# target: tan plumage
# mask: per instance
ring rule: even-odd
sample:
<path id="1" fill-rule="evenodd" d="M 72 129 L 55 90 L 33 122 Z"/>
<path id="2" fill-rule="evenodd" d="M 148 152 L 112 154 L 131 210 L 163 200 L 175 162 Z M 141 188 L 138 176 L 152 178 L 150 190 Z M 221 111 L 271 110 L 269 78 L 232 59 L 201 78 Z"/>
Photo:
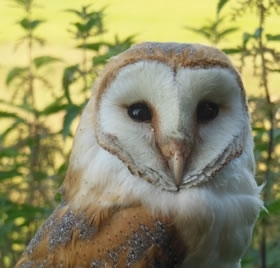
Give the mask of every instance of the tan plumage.
<path id="1" fill-rule="evenodd" d="M 108 63 L 96 84 L 91 98 L 81 117 L 81 121 L 76 133 L 67 174 L 62 186 L 63 200 L 26 248 L 16 267 L 174 267 L 215 268 L 240 267 L 240 259 L 250 241 L 254 224 L 262 204 L 259 195 L 260 188 L 255 184 L 254 171 L 253 142 L 250 127 L 247 103 L 241 78 L 227 57 L 218 49 L 196 44 L 156 43 L 144 43 L 134 47 L 114 58 Z"/>
<path id="2" fill-rule="evenodd" d="M 89 219 L 85 213 L 78 214 L 73 211 L 66 205 L 60 205 L 38 233 L 17 266 L 30 267 L 60 267 L 99 267 L 159 267 L 172 267 L 182 261 L 184 255 L 186 250 L 173 224 L 169 223 L 166 217 L 155 217 L 144 208 L 136 205 L 128 208 L 112 208 L 108 210 L 100 210 L 96 209 L 94 215 Z M 28 252 L 32 252 L 32 259 L 28 253 Z M 47 255 L 41 254 L 47 250 Z"/>

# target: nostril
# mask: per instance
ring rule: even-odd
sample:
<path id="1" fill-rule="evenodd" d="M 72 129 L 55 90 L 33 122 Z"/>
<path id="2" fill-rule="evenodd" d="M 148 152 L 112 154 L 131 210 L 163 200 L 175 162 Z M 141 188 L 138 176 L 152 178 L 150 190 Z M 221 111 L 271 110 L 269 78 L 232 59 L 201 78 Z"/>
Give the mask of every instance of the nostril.
<path id="1" fill-rule="evenodd" d="M 169 142 L 164 142 L 158 143 L 158 146 L 161 152 L 161 153 L 165 159 L 168 159 L 175 156 L 177 157 L 181 156 L 187 159 L 192 149 L 192 142 L 188 139 L 169 139 Z"/>

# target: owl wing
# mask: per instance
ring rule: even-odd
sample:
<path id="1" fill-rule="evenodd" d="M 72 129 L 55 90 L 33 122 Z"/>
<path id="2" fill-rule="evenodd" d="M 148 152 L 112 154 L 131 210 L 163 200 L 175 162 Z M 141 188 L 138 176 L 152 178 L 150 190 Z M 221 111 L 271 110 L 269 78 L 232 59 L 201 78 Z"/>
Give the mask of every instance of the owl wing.
<path id="1" fill-rule="evenodd" d="M 81 214 L 76 214 L 66 205 L 61 204 L 53 213 L 31 241 L 15 268 L 26 267 L 175 267 L 182 262 L 186 255 L 186 250 L 181 239 L 178 234 L 174 225 L 170 223 L 167 217 L 155 217 L 142 206 L 138 206 L 126 208 L 103 209 L 101 210 L 96 208 L 90 217 L 88 211 Z"/>

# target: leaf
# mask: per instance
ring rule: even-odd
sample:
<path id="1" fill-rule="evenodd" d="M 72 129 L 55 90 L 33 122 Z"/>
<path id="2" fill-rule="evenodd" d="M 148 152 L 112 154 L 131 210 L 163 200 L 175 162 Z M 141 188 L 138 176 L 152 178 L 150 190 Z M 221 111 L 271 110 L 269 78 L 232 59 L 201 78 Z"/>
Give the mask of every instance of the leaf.
<path id="1" fill-rule="evenodd" d="M 262 27 L 258 27 L 254 33 L 253 36 L 255 39 L 259 39 L 263 31 L 263 28 Z"/>
<path id="2" fill-rule="evenodd" d="M 68 105 L 66 104 L 60 104 L 57 102 L 56 102 L 46 107 L 45 108 L 45 109 L 40 112 L 40 115 L 46 115 L 44 116 L 54 114 L 63 110 L 67 110 L 66 109 Z"/>
<path id="3" fill-rule="evenodd" d="M 107 54 L 96 56 L 95 55 L 92 59 L 92 64 L 95 66 L 102 65 L 106 63 L 106 62 L 110 57 L 109 53 L 105 53 Z"/>
<path id="4" fill-rule="evenodd" d="M 1 117 L 10 118 L 18 118 L 18 115 L 15 113 L 8 112 L 2 111 L 0 111 L 0 119 Z"/>
<path id="5" fill-rule="evenodd" d="M 0 181 L 1 181 L 11 178 L 18 176 L 21 176 L 22 174 L 16 170 L 11 170 L 7 171 L 1 171 L 0 174 Z"/>
<path id="6" fill-rule="evenodd" d="M 87 32 L 86 27 L 87 26 L 81 23 L 78 22 L 74 23 L 71 24 L 75 26 L 78 33 L 83 33 Z"/>
<path id="7" fill-rule="evenodd" d="M 25 18 L 21 20 L 18 23 L 26 30 L 33 30 L 39 26 L 39 25 L 45 21 L 41 20 L 30 20 L 29 18 Z"/>
<path id="8" fill-rule="evenodd" d="M 224 53 L 229 55 L 230 54 L 234 54 L 241 53 L 243 50 L 239 48 L 224 48 L 226 49 L 222 49 L 222 50 Z"/>
<path id="9" fill-rule="evenodd" d="M 268 210 L 266 211 L 261 211 L 260 215 L 261 219 L 263 217 L 265 217 L 269 214 L 270 215 L 276 215 L 280 214 L 280 199 L 276 200 L 275 200 L 267 204 L 265 204 L 266 209 Z M 267 215 L 267 211 L 268 211 L 268 213 Z"/>
<path id="10" fill-rule="evenodd" d="M 105 42 L 99 42 L 95 43 L 90 43 L 78 45 L 76 48 L 80 48 L 87 49 L 95 51 L 99 51 L 100 47 L 105 44 L 103 43 Z"/>
<path id="11" fill-rule="evenodd" d="M 76 15 L 81 18 L 83 18 L 83 13 L 78 11 L 79 10 L 71 9 L 67 9 L 63 11 L 67 12 L 72 13 Z"/>
<path id="12" fill-rule="evenodd" d="M 6 85 L 9 86 L 9 85 L 12 81 L 18 77 L 20 77 L 25 73 L 27 72 L 28 68 L 29 67 L 15 67 L 11 69 L 7 75 L 6 81 Z"/>
<path id="13" fill-rule="evenodd" d="M 41 57 L 37 57 L 33 59 L 33 62 L 37 69 L 38 68 L 39 68 L 45 65 L 46 65 L 56 62 L 61 61 L 61 59 L 56 57 L 48 56 L 39 56 Z"/>
<path id="14" fill-rule="evenodd" d="M 222 39 L 220 38 L 224 37 L 229 34 L 235 32 L 240 28 L 236 27 L 230 27 L 232 28 L 228 28 L 218 33 L 219 38 Z"/>
<path id="15" fill-rule="evenodd" d="M 45 39 L 38 36 L 33 35 L 33 37 L 34 41 L 35 41 L 40 45 L 42 46 L 43 45 L 47 42 L 46 41 Z"/>
<path id="16" fill-rule="evenodd" d="M 80 113 L 83 107 L 72 104 L 70 105 L 68 105 L 64 119 L 63 124 L 63 128 L 62 133 L 64 138 L 65 138 L 70 135 L 70 131 L 71 125 L 73 121 Z"/>
<path id="17" fill-rule="evenodd" d="M 210 32 L 209 28 L 206 27 L 196 28 L 186 26 L 185 28 L 188 30 L 192 31 L 193 32 L 201 35 L 208 39 L 209 39 L 211 35 Z"/>
<path id="18" fill-rule="evenodd" d="M 245 47 L 248 42 L 252 37 L 252 35 L 246 32 L 243 33 L 243 39 L 242 37 L 243 41 L 243 46 Z"/>
<path id="19" fill-rule="evenodd" d="M 280 34 L 273 35 L 271 34 L 266 34 L 266 37 L 268 41 L 280 41 Z"/>
<path id="20" fill-rule="evenodd" d="M 280 69 L 270 69 L 271 72 L 280 72 Z"/>
<path id="21" fill-rule="evenodd" d="M 89 5 L 83 6 L 81 8 L 81 12 L 77 10 L 73 9 L 67 9 L 63 11 L 67 12 L 72 13 L 76 15 L 81 19 L 85 19 L 88 15 L 91 15 L 87 13 L 88 8 L 92 7 L 91 6 L 91 4 L 87 4 Z"/>
<path id="22" fill-rule="evenodd" d="M 12 145 L 13 146 L 9 147 L 1 148 L 0 153 L 0 158 L 10 158 L 15 159 L 16 157 L 21 155 L 21 154 L 18 149 L 19 148 L 17 148 Z M 0 175 L 2 172 L 1 170 Z"/>
<path id="23" fill-rule="evenodd" d="M 3 140 L 4 140 L 9 133 L 10 133 L 17 130 L 18 129 L 18 125 L 25 122 L 24 119 L 20 118 L 16 118 L 18 119 L 14 121 L 16 122 L 13 123 L 2 132 L 0 136 L 2 141 Z"/>
<path id="24" fill-rule="evenodd" d="M 65 95 L 69 103 L 73 103 L 72 102 L 70 95 L 69 86 L 74 82 L 76 78 L 75 77 L 76 73 L 79 72 L 79 66 L 77 63 L 76 65 L 72 65 L 64 69 L 62 83 L 63 88 L 65 92 Z"/>
<path id="25" fill-rule="evenodd" d="M 219 14 L 220 13 L 222 9 L 229 0 L 219 0 L 218 4 L 217 5 L 217 14 Z"/>
<path id="26" fill-rule="evenodd" d="M 37 214 L 44 214 L 49 212 L 47 208 L 45 207 L 35 206 L 27 204 L 18 204 L 8 200 L 7 199 L 5 209 L 6 207 L 6 212 L 9 216 L 6 220 L 6 222 L 4 223 L 15 221 L 13 220 L 19 217 L 24 217 L 25 219 L 32 218 Z M 28 220 L 27 219 L 26 224 L 28 224 Z"/>
<path id="27" fill-rule="evenodd" d="M 86 26 L 86 29 L 89 33 L 94 27 L 101 28 L 102 28 L 102 17 L 100 16 L 95 16 L 95 18 L 93 17 L 91 17 L 88 21 L 85 26 Z"/>

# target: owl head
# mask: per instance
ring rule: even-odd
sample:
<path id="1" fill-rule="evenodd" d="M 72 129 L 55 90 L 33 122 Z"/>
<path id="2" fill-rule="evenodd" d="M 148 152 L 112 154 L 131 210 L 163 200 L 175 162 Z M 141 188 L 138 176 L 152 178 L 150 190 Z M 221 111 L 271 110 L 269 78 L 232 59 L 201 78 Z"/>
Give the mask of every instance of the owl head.
<path id="1" fill-rule="evenodd" d="M 262 203 L 259 197 L 260 190 L 254 178 L 253 138 L 251 133 L 247 102 L 241 78 L 226 55 L 216 48 L 195 44 L 159 43 L 144 43 L 135 46 L 114 58 L 106 65 L 94 87 L 92 95 L 83 112 L 75 137 L 66 177 L 62 186 L 63 200 L 31 242 L 21 262 L 25 266 L 35 265 L 34 259 L 40 265 L 64 264 L 68 266 L 114 266 L 120 263 L 130 266 L 131 261 L 139 266 L 167 264 L 162 260 L 169 260 L 172 252 L 179 252 L 181 267 L 240 267 L 240 259 L 251 240 L 252 231 Z"/>
<path id="2" fill-rule="evenodd" d="M 70 163 L 70 171 L 66 179 L 70 185 L 77 184 L 81 177 L 95 187 L 116 181 L 118 176 L 125 177 L 125 180 L 141 181 L 163 191 L 176 192 L 212 181 L 218 173 L 243 154 L 246 156 L 245 164 L 252 173 L 254 169 L 253 146 L 247 102 L 243 85 L 240 76 L 226 55 L 218 49 L 198 44 L 158 43 L 149 42 L 137 45 L 115 57 L 106 65 L 94 87 L 92 96 L 82 116 L 80 125 L 77 131 Z M 71 187 L 65 192 L 73 192 L 75 187 Z M 86 169 L 90 175 L 83 176 Z"/>

